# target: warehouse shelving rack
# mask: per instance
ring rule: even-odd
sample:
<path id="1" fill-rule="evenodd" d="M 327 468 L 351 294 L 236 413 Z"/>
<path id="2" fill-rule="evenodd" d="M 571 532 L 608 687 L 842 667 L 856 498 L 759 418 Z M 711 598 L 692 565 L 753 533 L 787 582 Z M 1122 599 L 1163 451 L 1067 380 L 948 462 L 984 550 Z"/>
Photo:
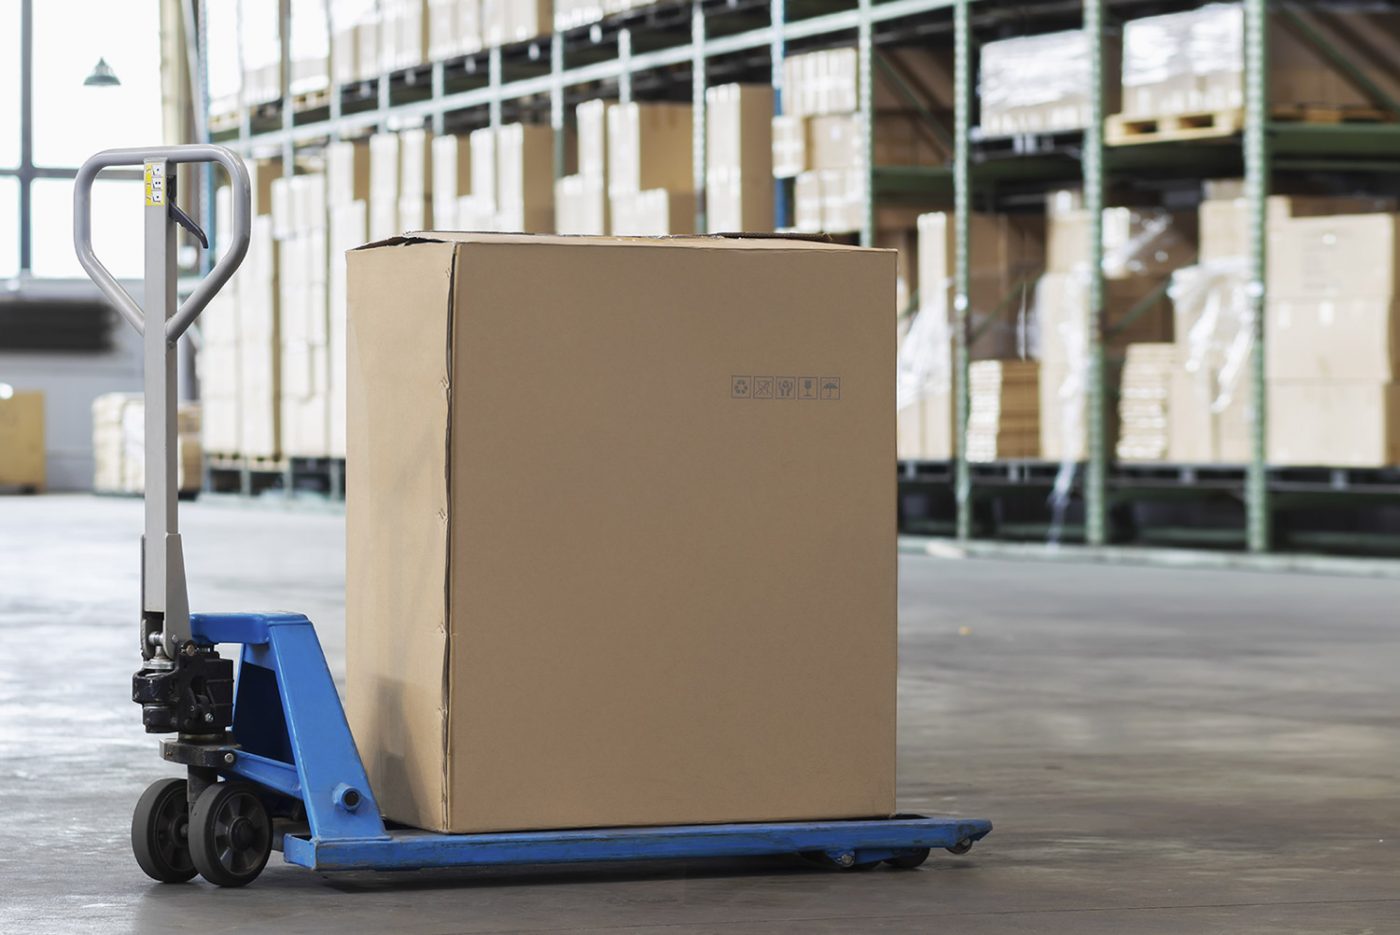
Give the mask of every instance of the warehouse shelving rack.
<path id="1" fill-rule="evenodd" d="M 501 126 L 508 107 L 525 115 L 544 115 L 555 132 L 555 177 L 565 175 L 567 106 L 575 98 L 610 96 L 628 102 L 645 77 L 670 72 L 672 82 L 688 72 L 694 119 L 693 161 L 698 231 L 705 226 L 705 90 L 724 62 L 743 59 L 747 81 L 769 73 L 781 109 L 783 61 L 791 45 L 856 45 L 858 52 L 860 115 L 866 142 L 865 208 L 859 243 L 874 244 L 877 201 L 885 198 L 922 199 L 930 208 L 951 207 L 956 215 L 954 394 L 958 438 L 966 438 L 968 409 L 969 213 L 989 190 L 1007 184 L 1081 183 L 1091 218 L 1091 269 L 1102 270 L 1101 215 L 1107 179 L 1116 174 L 1170 172 L 1208 178 L 1243 170 L 1251 222 L 1250 290 L 1255 350 L 1250 383 L 1260 407 L 1253 429 L 1251 461 L 1240 467 L 1160 465 L 1160 472 L 1114 463 L 1107 438 L 1102 275 L 1091 277 L 1088 457 L 1070 487 L 1084 502 L 1083 539 L 1093 546 L 1110 541 L 1110 503 L 1149 491 L 1175 495 L 1231 493 L 1244 501 L 1244 544 L 1258 554 L 1272 549 L 1273 495 L 1318 496 L 1359 490 L 1382 497 L 1393 491 L 1385 472 L 1289 472 L 1267 465 L 1264 401 L 1265 207 L 1273 171 L 1396 172 L 1400 123 L 1319 125 L 1272 122 L 1268 98 L 1267 0 L 1243 0 L 1246 19 L 1246 125 L 1241 138 L 1202 142 L 1164 142 L 1112 148 L 1104 140 L 1104 31 L 1109 12 L 1122 19 L 1201 6 L 1200 0 L 1032 0 L 1011 5 L 985 0 L 837 0 L 839 8 L 823 0 L 679 0 L 633 10 L 599 23 L 333 88 L 324 109 L 302 111 L 284 83 L 282 99 L 243 111 L 236 129 L 219 139 L 246 157 L 281 158 L 290 173 L 300 150 L 371 132 L 429 124 L 436 133 L 458 128 L 463 113 L 472 114 L 466 125 Z M 996 153 L 974 137 L 976 31 L 1010 26 L 1027 31 L 1081 26 L 1089 32 L 1095 84 L 1089 129 L 1073 136 L 1071 149 L 1018 139 L 1014 153 Z M 882 42 L 924 41 L 933 36 L 953 46 L 954 84 L 950 166 L 882 167 L 873 164 L 873 81 Z M 962 446 L 950 465 L 904 465 L 901 476 L 910 482 L 951 485 L 959 540 L 975 536 L 974 505 L 978 493 L 1010 483 L 1043 489 L 1045 465 L 971 465 Z M 1365 77 L 1316 34 L 1312 42 L 1342 71 L 1364 85 Z M 779 182 L 775 199 L 776 227 L 790 225 L 789 189 Z M 282 0 L 283 60 L 289 59 L 290 3 Z M 1372 86 L 1377 103 L 1400 116 L 1400 106 Z M 1209 475 L 1219 483 L 1202 487 L 1198 478 Z"/>

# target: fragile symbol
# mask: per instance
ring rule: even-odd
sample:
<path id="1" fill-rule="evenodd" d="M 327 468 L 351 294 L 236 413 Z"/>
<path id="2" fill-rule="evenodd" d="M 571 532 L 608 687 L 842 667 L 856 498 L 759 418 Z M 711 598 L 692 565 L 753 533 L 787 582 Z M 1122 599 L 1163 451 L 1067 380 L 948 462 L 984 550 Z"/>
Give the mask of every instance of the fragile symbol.
<path id="1" fill-rule="evenodd" d="M 747 376 L 736 376 L 731 377 L 731 394 L 732 398 L 749 398 L 751 389 L 750 378 Z"/>
<path id="2" fill-rule="evenodd" d="M 798 393 L 798 399 L 818 399 L 818 379 L 815 377 L 808 376 L 799 378 Z"/>
<path id="3" fill-rule="evenodd" d="M 782 399 L 791 399 L 796 398 L 796 379 L 792 377 L 777 377 L 777 398 Z"/>
<path id="4" fill-rule="evenodd" d="M 753 398 L 760 399 L 769 399 L 773 398 L 774 386 L 774 381 L 772 377 L 762 376 L 757 376 L 753 378 Z"/>
<path id="5" fill-rule="evenodd" d="M 841 397 L 841 386 L 839 377 L 821 377 L 820 398 L 823 400 L 839 400 Z"/>

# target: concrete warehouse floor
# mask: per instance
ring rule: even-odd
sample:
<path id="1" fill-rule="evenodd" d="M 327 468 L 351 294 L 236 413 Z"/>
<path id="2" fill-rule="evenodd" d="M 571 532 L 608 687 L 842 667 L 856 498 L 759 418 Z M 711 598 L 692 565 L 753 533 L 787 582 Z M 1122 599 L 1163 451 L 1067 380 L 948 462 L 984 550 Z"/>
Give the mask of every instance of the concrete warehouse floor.
<path id="1" fill-rule="evenodd" d="M 134 666 L 139 502 L 51 496 L 0 499 L 0 933 L 323 932 L 467 933 L 540 931 L 1099 933 L 1379 932 L 1400 930 L 1400 678 L 1400 584 L 1393 581 L 913 557 L 902 559 L 901 802 L 906 809 L 990 816 L 998 829 L 966 858 L 936 853 L 920 872 L 823 873 L 786 860 L 468 872 L 320 876 L 274 862 L 247 891 L 220 891 L 202 883 L 165 887 L 146 880 L 129 854 L 128 826 L 132 805 L 147 782 L 166 773 L 127 696 Z M 334 515 L 198 502 L 183 509 L 193 607 L 208 609 L 298 609 L 317 620 L 334 668 L 342 665 L 342 519 Z"/>

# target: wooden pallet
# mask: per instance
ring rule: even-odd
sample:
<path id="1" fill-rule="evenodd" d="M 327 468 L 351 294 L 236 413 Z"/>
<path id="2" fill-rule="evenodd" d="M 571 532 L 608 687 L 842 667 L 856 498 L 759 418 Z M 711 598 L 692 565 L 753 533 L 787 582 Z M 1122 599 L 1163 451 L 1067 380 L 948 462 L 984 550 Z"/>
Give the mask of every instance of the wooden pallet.
<path id="1" fill-rule="evenodd" d="M 332 91 L 328 88 L 316 90 L 292 96 L 292 109 L 295 114 L 301 114 L 317 110 L 329 109 Z"/>
<path id="2" fill-rule="evenodd" d="M 242 120 L 242 112 L 238 110 L 217 114 L 211 114 L 208 119 L 209 132 L 213 134 L 220 134 L 228 132 L 236 132 L 240 127 Z"/>
<path id="3" fill-rule="evenodd" d="M 251 456 L 221 452 L 205 451 L 204 458 L 207 466 L 222 470 L 238 470 L 246 468 L 251 471 L 266 472 L 281 472 L 285 470 L 288 462 L 285 458 L 270 456 Z"/>
<path id="4" fill-rule="evenodd" d="M 1233 136 L 1243 131 L 1245 124 L 1245 112 L 1241 107 L 1224 110 L 1150 117 L 1131 117 L 1120 114 L 1108 117 L 1105 126 L 1105 139 L 1108 144 L 1117 146 Z M 1389 119 L 1389 113 L 1375 108 L 1283 104 L 1272 107 L 1272 119 L 1277 122 L 1326 124 L 1383 122 Z"/>

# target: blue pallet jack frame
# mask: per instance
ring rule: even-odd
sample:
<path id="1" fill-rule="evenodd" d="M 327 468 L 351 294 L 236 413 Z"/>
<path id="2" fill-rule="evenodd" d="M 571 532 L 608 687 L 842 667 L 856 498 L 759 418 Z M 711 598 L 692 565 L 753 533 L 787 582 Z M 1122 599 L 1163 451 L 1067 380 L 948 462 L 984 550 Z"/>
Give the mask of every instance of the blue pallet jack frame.
<path id="1" fill-rule="evenodd" d="M 185 882 L 198 875 L 220 886 L 242 886 L 259 876 L 278 844 L 286 862 L 319 871 L 377 870 L 757 856 L 799 854 L 836 868 L 859 869 L 883 862 L 900 869 L 916 868 L 937 847 L 961 854 L 992 830 L 986 820 L 901 815 L 887 818 L 458 834 L 391 827 L 382 819 L 314 627 L 304 615 L 290 613 L 189 614 L 176 503 L 175 342 L 241 262 L 249 243 L 250 188 L 246 167 L 234 153 L 219 146 L 193 145 L 104 151 L 86 162 L 75 181 L 74 241 L 80 262 L 122 315 L 144 335 L 147 480 L 142 558 L 142 667 L 133 678 L 133 700 L 140 702 L 147 732 L 176 734 L 160 744 L 164 760 L 186 767 L 187 778 L 158 780 L 141 796 L 132 819 L 132 847 L 141 869 L 159 882 Z M 90 197 L 93 180 L 106 167 L 143 165 L 145 174 L 146 286 L 143 310 L 95 257 L 91 248 Z M 233 186 L 232 246 L 183 304 L 175 305 L 174 233 L 180 225 L 208 247 L 204 233 L 175 206 L 176 165 L 210 161 L 223 165 Z M 239 668 L 218 654 L 218 645 L 241 644 Z"/>

